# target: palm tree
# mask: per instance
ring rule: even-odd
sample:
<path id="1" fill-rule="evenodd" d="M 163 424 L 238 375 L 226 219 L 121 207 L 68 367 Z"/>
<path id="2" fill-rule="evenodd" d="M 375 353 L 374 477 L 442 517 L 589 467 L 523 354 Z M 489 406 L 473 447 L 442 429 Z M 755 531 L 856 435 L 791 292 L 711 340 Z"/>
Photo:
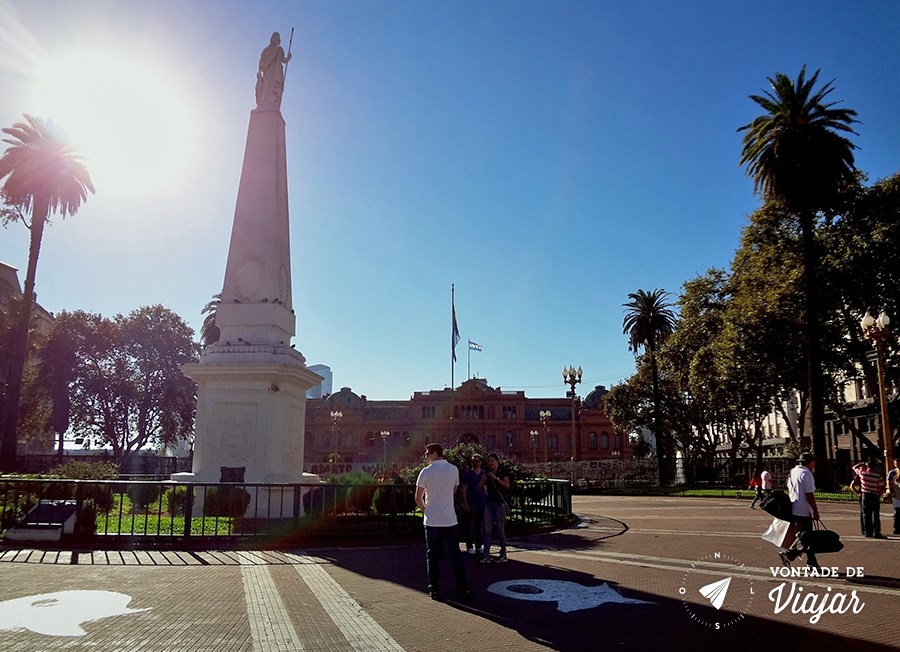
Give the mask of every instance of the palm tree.
<path id="1" fill-rule="evenodd" d="M 29 254 L 24 286 L 22 310 L 14 330 L 8 371 L 4 413 L 0 422 L 0 469 L 14 470 L 16 463 L 17 429 L 22 376 L 28 337 L 28 329 L 34 298 L 35 276 L 44 228 L 51 213 L 57 213 L 64 217 L 76 214 L 81 205 L 94 190 L 87 168 L 83 165 L 81 156 L 66 142 L 52 122 L 25 115 L 25 121 L 1 130 L 10 137 L 2 140 L 10 145 L 0 160 L 0 180 L 3 184 L 0 190 L 6 203 L 31 213 Z"/>
<path id="2" fill-rule="evenodd" d="M 201 345 L 204 347 L 214 344 L 220 339 L 220 330 L 216 323 L 217 310 L 221 302 L 221 292 L 213 295 L 212 299 L 207 303 L 201 311 L 201 315 L 206 315 L 203 322 L 200 335 L 201 339 Z"/>
<path id="3" fill-rule="evenodd" d="M 749 97 L 766 111 L 737 131 L 745 131 L 741 163 L 754 180 L 755 190 L 765 198 L 782 202 L 798 219 L 801 232 L 804 273 L 804 301 L 805 305 L 807 376 L 813 449 L 822 461 L 826 458 L 824 419 L 825 396 L 822 376 L 819 330 L 820 314 L 816 289 L 818 258 L 815 246 L 816 217 L 819 211 L 835 206 L 841 191 L 857 182 L 853 151 L 856 147 L 844 134 L 856 134 L 851 125 L 857 122 L 855 110 L 836 107 L 837 102 L 827 100 L 833 89 L 833 80 L 816 89 L 819 69 L 807 80 L 805 65 L 795 81 L 781 73 L 768 79 L 772 89 L 764 94 Z M 830 468 L 822 464 L 818 474 L 824 487 L 829 484 Z"/>
<path id="4" fill-rule="evenodd" d="M 664 485 L 668 479 L 666 454 L 667 442 L 663 434 L 661 419 L 659 377 L 656 356 L 659 347 L 674 331 L 676 318 L 668 301 L 669 293 L 661 289 L 648 292 L 640 289 L 635 293 L 628 294 L 630 301 L 622 306 L 627 309 L 623 324 L 623 334 L 629 335 L 629 350 L 637 354 L 642 348 L 648 353 L 651 367 L 654 410 L 654 428 L 656 440 L 656 449 L 659 471 L 660 484 Z"/>

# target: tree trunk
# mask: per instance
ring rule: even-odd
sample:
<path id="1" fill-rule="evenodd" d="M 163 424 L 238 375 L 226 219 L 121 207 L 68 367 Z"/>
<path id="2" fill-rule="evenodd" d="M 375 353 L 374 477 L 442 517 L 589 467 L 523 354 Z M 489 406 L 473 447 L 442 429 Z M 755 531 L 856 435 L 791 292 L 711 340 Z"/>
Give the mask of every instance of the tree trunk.
<path id="1" fill-rule="evenodd" d="M 658 464 L 659 480 L 660 487 L 667 486 L 669 477 L 668 470 L 668 462 L 666 458 L 666 443 L 662 433 L 661 420 L 659 377 L 655 356 L 655 352 L 654 347 L 648 347 L 651 362 L 654 418 L 654 424 L 656 443 L 656 451 Z"/>
<path id="2" fill-rule="evenodd" d="M 29 255 L 20 314 L 13 335 L 13 341 L 6 381 L 7 385 L 5 408 L 0 436 L 0 471 L 15 471 L 17 466 L 17 429 L 22 388 L 22 378 L 25 360 L 27 355 L 28 335 L 34 301 L 35 274 L 41 245 L 42 236 L 48 212 L 47 198 L 35 197 L 33 203 L 32 222 L 30 228 L 30 238 Z"/>
<path id="3" fill-rule="evenodd" d="M 800 214 L 804 276 L 804 294 L 806 317 L 805 321 L 806 331 L 807 384 L 809 389 L 810 425 L 813 452 L 819 461 L 816 473 L 818 485 L 824 488 L 831 488 L 831 471 L 825 433 L 825 400 L 821 364 L 820 313 L 817 288 L 818 256 L 815 244 L 814 212 L 808 209 L 803 209 Z"/>

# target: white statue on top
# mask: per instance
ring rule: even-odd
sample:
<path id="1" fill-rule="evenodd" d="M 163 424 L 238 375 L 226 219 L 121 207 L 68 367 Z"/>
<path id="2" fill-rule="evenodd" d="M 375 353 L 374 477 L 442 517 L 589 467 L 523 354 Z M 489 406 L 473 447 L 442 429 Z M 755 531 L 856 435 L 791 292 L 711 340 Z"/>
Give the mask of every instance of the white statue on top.
<path id="1" fill-rule="evenodd" d="M 292 55 L 290 51 L 286 56 L 281 45 L 281 38 L 279 32 L 274 32 L 267 47 L 261 52 L 256 85 L 256 98 L 258 110 L 280 111 L 281 102 L 284 86 L 285 64 L 290 61 Z"/>

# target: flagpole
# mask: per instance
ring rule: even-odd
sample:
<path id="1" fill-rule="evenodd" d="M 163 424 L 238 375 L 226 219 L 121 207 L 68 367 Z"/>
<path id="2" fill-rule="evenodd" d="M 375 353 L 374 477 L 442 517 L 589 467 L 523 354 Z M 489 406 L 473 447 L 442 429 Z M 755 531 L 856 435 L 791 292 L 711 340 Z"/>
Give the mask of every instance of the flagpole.
<path id="1" fill-rule="evenodd" d="M 471 351 L 471 342 L 469 339 L 467 347 L 467 380 L 472 378 L 470 369 Z"/>
<path id="2" fill-rule="evenodd" d="M 451 384 L 450 417 L 450 422 L 451 434 L 450 442 L 454 442 L 454 389 L 455 379 L 454 375 L 455 359 L 455 342 L 456 330 L 455 299 L 455 284 L 451 284 L 451 318 L 452 322 L 451 327 Z"/>

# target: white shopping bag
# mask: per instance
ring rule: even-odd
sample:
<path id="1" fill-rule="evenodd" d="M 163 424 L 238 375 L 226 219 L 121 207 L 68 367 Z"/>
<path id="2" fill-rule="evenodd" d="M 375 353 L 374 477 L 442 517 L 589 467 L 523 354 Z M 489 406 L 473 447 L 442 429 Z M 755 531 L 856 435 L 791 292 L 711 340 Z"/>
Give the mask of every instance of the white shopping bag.
<path id="1" fill-rule="evenodd" d="M 778 547 L 787 548 L 792 544 L 796 536 L 797 530 L 793 523 L 775 518 L 774 519 L 764 534 L 760 537 Z"/>

